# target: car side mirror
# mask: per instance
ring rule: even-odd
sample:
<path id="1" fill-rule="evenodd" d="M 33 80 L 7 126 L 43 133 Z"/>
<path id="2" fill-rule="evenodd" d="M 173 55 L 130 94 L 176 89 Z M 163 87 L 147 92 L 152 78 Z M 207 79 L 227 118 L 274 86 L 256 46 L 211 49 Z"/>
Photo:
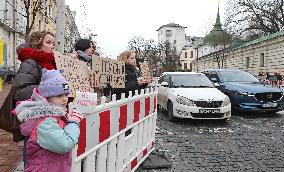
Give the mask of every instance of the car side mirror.
<path id="1" fill-rule="evenodd" d="M 164 82 L 161 83 L 160 86 L 168 87 L 170 85 L 168 83 L 164 81 Z"/>

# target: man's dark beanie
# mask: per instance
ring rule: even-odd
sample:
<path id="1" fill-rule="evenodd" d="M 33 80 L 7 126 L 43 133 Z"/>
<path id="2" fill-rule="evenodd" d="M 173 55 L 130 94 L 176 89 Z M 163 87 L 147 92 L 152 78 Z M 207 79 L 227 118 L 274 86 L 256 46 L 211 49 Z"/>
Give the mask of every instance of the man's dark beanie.
<path id="1" fill-rule="evenodd" d="M 92 46 L 90 46 L 91 44 L 94 45 L 93 42 L 87 39 L 81 39 L 77 41 L 75 45 L 75 51 L 79 50 L 84 51 L 89 48 Z"/>

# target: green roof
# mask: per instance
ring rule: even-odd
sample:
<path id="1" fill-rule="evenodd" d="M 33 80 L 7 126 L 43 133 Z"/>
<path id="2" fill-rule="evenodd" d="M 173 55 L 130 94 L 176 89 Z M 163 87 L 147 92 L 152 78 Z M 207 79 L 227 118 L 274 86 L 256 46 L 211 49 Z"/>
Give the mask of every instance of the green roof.
<path id="1" fill-rule="evenodd" d="M 219 4 L 218 7 L 218 11 L 215 24 L 214 26 L 214 30 L 217 31 L 222 31 L 222 26 L 220 20 L 219 8 Z"/>
<path id="2" fill-rule="evenodd" d="M 272 39 L 276 37 L 278 37 L 284 35 L 284 30 L 281 30 L 281 31 L 265 36 L 262 37 L 248 42 L 242 42 L 236 46 L 236 44 L 232 46 L 234 47 L 230 47 L 227 49 L 232 50 L 237 49 L 245 47 L 256 44 Z"/>

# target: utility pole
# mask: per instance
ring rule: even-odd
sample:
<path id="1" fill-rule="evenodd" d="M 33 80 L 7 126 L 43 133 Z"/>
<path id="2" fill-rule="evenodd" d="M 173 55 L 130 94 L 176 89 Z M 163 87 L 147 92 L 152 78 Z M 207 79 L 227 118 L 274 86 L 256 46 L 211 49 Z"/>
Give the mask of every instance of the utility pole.
<path id="1" fill-rule="evenodd" d="M 58 0 L 56 4 L 57 9 L 56 22 L 56 42 L 55 47 L 56 51 L 61 52 L 59 53 L 64 53 L 64 46 L 65 40 L 64 42 L 65 26 L 65 0 Z"/>

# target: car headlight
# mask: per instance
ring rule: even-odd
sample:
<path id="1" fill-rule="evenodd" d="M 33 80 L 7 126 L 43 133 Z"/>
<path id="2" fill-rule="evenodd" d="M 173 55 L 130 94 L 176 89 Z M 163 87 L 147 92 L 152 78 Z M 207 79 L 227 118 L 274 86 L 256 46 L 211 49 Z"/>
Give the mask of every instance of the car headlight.
<path id="1" fill-rule="evenodd" d="M 251 95 L 247 92 L 244 92 L 236 91 L 235 93 L 238 95 L 244 96 L 248 96 Z"/>
<path id="2" fill-rule="evenodd" d="M 194 102 L 184 97 L 180 96 L 179 95 L 176 99 L 177 102 L 184 105 L 191 106 L 196 106 Z"/>
<path id="3" fill-rule="evenodd" d="M 223 106 L 228 106 L 230 104 L 230 100 L 228 96 L 224 99 L 222 106 L 225 107 Z"/>

